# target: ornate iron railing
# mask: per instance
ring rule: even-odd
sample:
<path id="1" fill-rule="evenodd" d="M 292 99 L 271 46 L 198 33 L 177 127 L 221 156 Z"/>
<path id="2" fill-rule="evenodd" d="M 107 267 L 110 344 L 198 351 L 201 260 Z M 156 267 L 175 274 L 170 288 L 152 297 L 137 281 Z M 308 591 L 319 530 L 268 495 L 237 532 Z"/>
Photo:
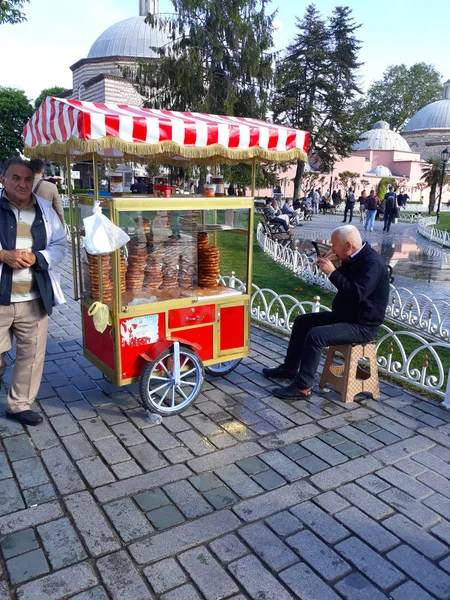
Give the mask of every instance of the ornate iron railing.
<path id="1" fill-rule="evenodd" d="M 428 217 L 420 219 L 417 230 L 420 235 L 431 241 L 444 247 L 450 247 L 450 235 L 447 231 L 438 229 L 433 226 L 436 224 L 436 217 Z"/>

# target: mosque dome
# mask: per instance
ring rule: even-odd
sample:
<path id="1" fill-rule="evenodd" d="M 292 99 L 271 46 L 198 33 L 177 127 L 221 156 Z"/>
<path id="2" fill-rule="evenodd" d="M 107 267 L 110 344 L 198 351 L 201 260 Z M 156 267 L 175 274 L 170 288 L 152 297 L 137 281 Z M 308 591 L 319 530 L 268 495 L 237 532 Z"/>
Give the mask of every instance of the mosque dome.
<path id="1" fill-rule="evenodd" d="M 380 165 L 373 168 L 365 174 L 378 177 L 392 177 L 393 175 L 391 171 L 388 167 L 381 165 Z"/>
<path id="2" fill-rule="evenodd" d="M 361 138 L 353 147 L 353 151 L 366 150 L 393 150 L 411 152 L 411 150 L 405 139 L 399 134 L 391 130 L 389 124 L 384 121 L 379 121 L 374 124 L 372 129 L 361 134 Z"/>
<path id="3" fill-rule="evenodd" d="M 450 130 L 450 79 L 444 85 L 443 94 L 442 99 L 431 103 L 419 110 L 409 121 L 402 131 L 404 133 L 427 130 Z"/>
<path id="4" fill-rule="evenodd" d="M 138 16 L 125 19 L 111 26 L 102 33 L 93 44 L 90 50 L 87 59 L 114 57 L 149 58 L 159 58 L 159 54 L 152 47 L 160 48 L 168 43 L 168 38 L 165 32 L 159 29 L 159 27 L 153 27 L 145 22 L 145 16 Z"/>

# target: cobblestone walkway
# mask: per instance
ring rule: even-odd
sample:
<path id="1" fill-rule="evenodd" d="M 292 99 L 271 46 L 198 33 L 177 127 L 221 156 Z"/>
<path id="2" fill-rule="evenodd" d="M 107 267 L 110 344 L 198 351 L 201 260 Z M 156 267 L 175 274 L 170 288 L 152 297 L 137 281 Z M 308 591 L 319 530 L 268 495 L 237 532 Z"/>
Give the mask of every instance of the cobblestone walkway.
<path id="1" fill-rule="evenodd" d="M 281 359 L 287 340 L 259 329 L 253 331 L 252 356 L 226 377 L 207 381 L 196 404 L 181 416 L 166 417 L 161 425 L 151 425 L 139 405 L 136 386 L 119 388 L 107 382 L 82 355 L 78 306 L 71 300 L 52 317 L 45 372 L 38 399 L 45 423 L 29 430 L 0 416 L 0 529 L 1 565 L 0 599 L 41 600 L 148 600 L 290 599 L 417 600 L 450 598 L 450 412 L 384 383 L 379 403 L 367 398 L 358 403 L 343 405 L 333 391 L 314 394 L 310 401 L 283 402 L 270 395 L 271 386 L 260 374 L 261 368 Z M 70 291 L 70 260 L 63 264 L 65 291 Z M 1 410 L 4 414 L 5 394 L 3 389 Z"/>

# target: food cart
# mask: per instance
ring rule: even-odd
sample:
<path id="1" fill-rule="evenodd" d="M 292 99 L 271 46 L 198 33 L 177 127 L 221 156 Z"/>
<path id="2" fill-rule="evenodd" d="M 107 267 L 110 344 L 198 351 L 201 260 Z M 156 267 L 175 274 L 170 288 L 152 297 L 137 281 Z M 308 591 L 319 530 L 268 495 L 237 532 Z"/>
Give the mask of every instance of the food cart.
<path id="1" fill-rule="evenodd" d="M 252 119 L 156 110 L 121 105 L 117 106 L 48 97 L 24 127 L 25 155 L 65 162 L 69 173 L 72 162 L 90 161 L 94 180 L 94 197 L 73 197 L 70 210 L 75 299 L 81 300 L 84 355 L 113 382 L 120 386 L 139 381 L 142 404 L 150 411 L 165 415 L 178 413 L 190 405 L 200 393 L 205 369 L 212 375 L 226 374 L 250 353 L 250 314 L 255 176 L 257 162 L 278 163 L 306 159 L 309 133 Z M 217 174 L 217 165 L 225 163 L 249 163 L 253 165 L 253 183 L 251 197 L 211 197 L 184 195 L 161 198 L 156 195 L 98 198 L 98 163 L 125 161 L 179 165 L 209 165 Z M 91 214 L 94 201 L 99 201 L 106 216 L 129 235 L 130 243 L 110 255 L 88 256 L 83 247 L 83 219 Z M 92 312 L 96 302 L 108 308 L 109 319 L 103 332 L 97 330 Z M 233 269 L 245 286 L 236 287 L 230 274 Z"/>

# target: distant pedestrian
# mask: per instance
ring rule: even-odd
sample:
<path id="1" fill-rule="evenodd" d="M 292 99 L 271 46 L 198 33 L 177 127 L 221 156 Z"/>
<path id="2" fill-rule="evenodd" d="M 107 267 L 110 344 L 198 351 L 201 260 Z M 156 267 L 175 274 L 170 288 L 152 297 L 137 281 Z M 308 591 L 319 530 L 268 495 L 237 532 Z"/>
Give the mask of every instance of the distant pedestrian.
<path id="1" fill-rule="evenodd" d="M 396 218 L 397 214 L 397 196 L 393 190 L 393 188 L 391 185 L 388 187 L 388 191 L 385 195 L 383 200 L 384 208 L 384 226 L 383 231 L 389 232 L 392 221 Z"/>
<path id="2" fill-rule="evenodd" d="M 348 212 L 350 212 L 349 223 L 351 223 L 353 216 L 354 207 L 356 199 L 352 188 L 350 187 L 346 195 L 346 202 L 343 222 L 345 223 L 347 220 L 347 216 Z"/>
<path id="3" fill-rule="evenodd" d="M 369 195 L 366 200 L 366 219 L 364 227 L 364 231 L 373 231 L 374 224 L 376 213 L 377 215 L 377 210 L 380 205 L 380 199 L 376 195 L 374 190 L 372 189 Z"/>
<path id="4" fill-rule="evenodd" d="M 45 163 L 39 159 L 32 159 L 29 164 L 34 174 L 33 192 L 38 196 L 52 203 L 53 208 L 57 214 L 63 226 L 65 226 L 64 212 L 61 198 L 59 194 L 57 186 L 53 183 L 44 180 L 43 178 L 45 174 Z"/>
<path id="5" fill-rule="evenodd" d="M 360 223 L 364 223 L 364 215 L 366 211 L 366 202 L 367 194 L 365 190 L 363 190 L 358 200 L 360 205 Z"/>
<path id="6" fill-rule="evenodd" d="M 321 197 L 318 189 L 312 193 L 312 204 L 313 212 L 314 214 L 318 214 Z"/>

